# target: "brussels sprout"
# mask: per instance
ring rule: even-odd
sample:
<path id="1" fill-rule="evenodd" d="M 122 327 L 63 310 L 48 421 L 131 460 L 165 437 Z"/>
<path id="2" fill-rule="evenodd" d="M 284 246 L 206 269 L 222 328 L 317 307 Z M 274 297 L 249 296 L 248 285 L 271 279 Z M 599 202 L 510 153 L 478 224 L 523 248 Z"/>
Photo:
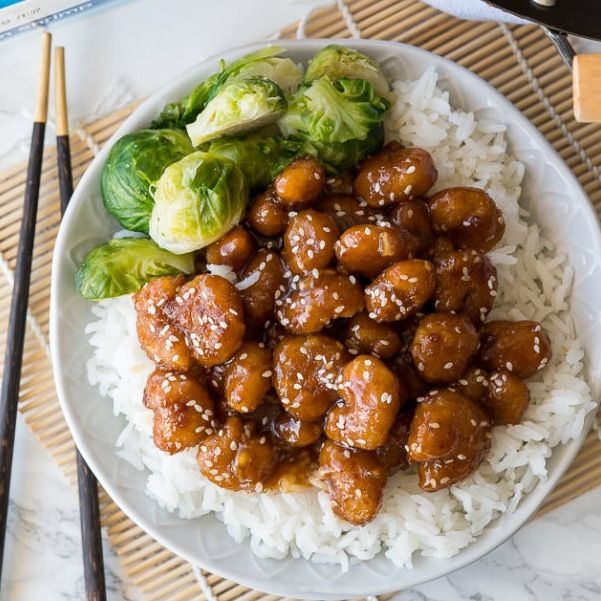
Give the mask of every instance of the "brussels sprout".
<path id="1" fill-rule="evenodd" d="M 277 128 L 275 132 L 262 131 L 253 133 L 245 137 L 223 137 L 208 144 L 206 150 L 212 154 L 225 157 L 233 161 L 239 167 L 246 178 L 252 192 L 265 187 L 274 179 L 274 177 L 280 172 L 297 156 L 303 151 L 303 144 L 291 139 L 287 140 L 278 135 Z"/>
<path id="2" fill-rule="evenodd" d="M 81 264 L 75 275 L 75 286 L 80 295 L 89 300 L 99 300 L 136 292 L 150 279 L 160 276 L 180 273 L 191 274 L 194 270 L 194 254 L 175 255 L 157 246 L 151 239 L 134 237 L 114 239 L 93 249 Z"/>
<path id="3" fill-rule="evenodd" d="M 240 79 L 235 79 L 225 85 L 211 100 L 193 122 L 185 127 L 194 147 L 195 146 L 222 136 L 247 132 L 275 122 L 286 111 L 287 103 L 284 94 L 279 86 L 267 79 L 258 77 L 251 77 Z"/>
<path id="4" fill-rule="evenodd" d="M 217 94 L 224 84 L 234 78 L 253 76 L 261 76 L 271 80 L 287 93 L 294 93 L 302 79 L 302 73 L 295 63 L 290 59 L 276 56 L 282 52 L 282 48 L 275 46 L 270 46 L 254 53 L 244 56 L 227 66 L 223 63 L 220 71 L 212 75 L 193 89 L 189 95 L 180 101 L 168 104 L 156 120 L 152 123 L 152 127 L 183 127 L 187 124 L 193 122 L 211 99 Z"/>
<path id="5" fill-rule="evenodd" d="M 122 137 L 112 147 L 102 172 L 101 185 L 103 200 L 107 209 L 126 230 L 148 233 L 148 223 L 154 202 L 151 193 L 151 188 L 167 166 L 193 151 L 190 141 L 184 133 L 178 130 L 160 129 L 162 130 L 142 130 Z"/>
<path id="6" fill-rule="evenodd" d="M 371 83 L 379 95 L 388 98 L 390 94 L 390 88 L 386 78 L 375 61 L 369 57 L 356 50 L 333 44 L 327 46 L 314 55 L 308 64 L 304 80 L 309 83 L 325 76 L 332 80 L 337 80 L 343 78 L 356 78 L 365 80 Z"/>
<path id="7" fill-rule="evenodd" d="M 256 76 L 268 79 L 276 84 L 287 94 L 293 94 L 298 88 L 302 80 L 303 75 L 301 69 L 289 58 L 273 57 L 260 61 L 253 61 L 241 68 L 235 77 L 245 77 Z"/>
<path id="8" fill-rule="evenodd" d="M 365 139 L 355 139 L 339 143 L 306 142 L 302 153 L 311 155 L 320 160 L 328 172 L 335 173 L 348 170 L 355 166 L 364 158 L 368 155 L 375 153 L 381 147 L 384 142 L 384 126 L 381 124 L 372 128 Z"/>
<path id="9" fill-rule="evenodd" d="M 309 86 L 298 92 L 292 101 L 288 110 L 278 123 L 284 135 L 304 141 L 308 152 L 316 155 L 332 170 L 345 169 L 353 165 L 365 156 L 378 148 L 383 136 L 383 119 L 389 105 L 388 101 L 377 94 L 373 86 L 365 80 L 341 78 L 333 83 L 328 77 L 314 80 Z"/>
<path id="10" fill-rule="evenodd" d="M 201 151 L 196 151 L 166 168 L 155 188 L 155 202 L 150 221 L 150 236 L 159 246 L 177 254 L 190 252 L 206 246 L 220 237 L 239 222 L 244 213 L 249 194 L 247 182 L 242 172 L 234 162 L 225 157 Z"/>

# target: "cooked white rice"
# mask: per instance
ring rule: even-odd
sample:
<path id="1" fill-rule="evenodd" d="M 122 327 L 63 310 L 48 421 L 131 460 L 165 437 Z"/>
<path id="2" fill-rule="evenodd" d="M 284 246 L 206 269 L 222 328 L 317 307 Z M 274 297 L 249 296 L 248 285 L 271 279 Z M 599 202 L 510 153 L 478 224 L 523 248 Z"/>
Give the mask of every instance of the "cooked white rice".
<path id="1" fill-rule="evenodd" d="M 595 407 L 583 371 L 583 353 L 575 334 L 567 300 L 573 273 L 564 256 L 540 235 L 537 225 L 527 225 L 525 212 L 518 205 L 525 167 L 509 153 L 503 124 L 451 109 L 448 94 L 438 87 L 435 70 L 428 70 L 416 81 L 398 81 L 394 86 L 397 98 L 387 125 L 389 137 L 430 150 L 439 172 L 438 188 L 454 185 L 473 185 L 487 190 L 503 211 L 507 225 L 504 241 L 489 255 L 498 268 L 500 283 L 499 295 L 492 318 L 533 319 L 542 322 L 552 338 L 554 355 L 549 367 L 529 382 L 532 400 L 521 425 L 495 428 L 492 449 L 486 461 L 472 477 L 450 489 L 428 494 L 419 491 L 414 473 L 400 473 L 388 480 L 380 514 L 364 527 L 353 527 L 333 516 L 327 494 L 314 490 L 296 494 L 253 494 L 225 491 L 201 477 L 192 449 L 170 456 L 158 450 L 151 441 L 152 413 L 141 405 L 146 377 L 154 367 L 138 346 L 135 327 L 135 314 L 130 296 L 100 302 L 92 309 L 97 319 L 86 327 L 95 353 L 88 363 L 88 380 L 113 400 L 115 415 L 124 415 L 128 423 L 117 442 L 118 454 L 140 469 L 148 470 L 147 492 L 160 506 L 189 520 L 213 511 L 238 543 L 249 537 L 252 550 L 261 557 L 281 558 L 288 554 L 321 562 L 336 562 L 347 568 L 350 558 L 369 559 L 382 550 L 395 565 L 410 567 L 413 553 L 419 551 L 426 556 L 447 558 L 466 546 L 498 515 L 513 511 L 526 493 L 547 476 L 546 462 L 555 446 L 580 436 L 586 414 Z"/>

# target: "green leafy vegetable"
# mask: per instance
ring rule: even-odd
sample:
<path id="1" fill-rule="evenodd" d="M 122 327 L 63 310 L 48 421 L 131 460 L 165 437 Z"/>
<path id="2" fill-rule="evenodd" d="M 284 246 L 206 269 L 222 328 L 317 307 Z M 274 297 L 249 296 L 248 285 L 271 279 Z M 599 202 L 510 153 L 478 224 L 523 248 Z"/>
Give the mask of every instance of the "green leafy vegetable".
<path id="1" fill-rule="evenodd" d="M 190 252 L 206 246 L 217 239 L 239 222 L 243 215 L 248 201 L 248 185 L 240 168 L 232 161 L 225 157 L 198 150 L 166 168 L 156 185 L 155 194 L 155 202 L 150 221 L 150 234 L 159 246 L 177 254 Z"/>
<path id="2" fill-rule="evenodd" d="M 241 170 L 246 178 L 252 192 L 253 191 L 266 187 L 275 177 L 282 170 L 296 157 L 303 151 L 303 144 L 290 139 L 286 140 L 279 134 L 276 127 L 276 133 L 266 131 L 256 132 L 244 137 L 223 137 L 208 144 L 203 149 L 214 155 L 226 157 L 235 163 Z"/>
<path id="3" fill-rule="evenodd" d="M 326 77 L 314 81 L 307 87 L 299 91 L 291 102 L 288 110 L 278 123 L 284 135 L 303 142 L 306 146 L 307 151 L 326 163 L 330 170 L 338 170 L 347 169 L 378 148 L 383 138 L 383 120 L 389 105 L 388 101 L 376 93 L 374 87 L 366 80 L 342 78 L 334 82 Z"/>
<path id="4" fill-rule="evenodd" d="M 338 45 L 333 44 L 327 46 L 315 54 L 308 64 L 305 76 L 305 82 L 311 82 L 326 76 L 333 81 L 343 78 L 363 79 L 371 83 L 378 94 L 383 97 L 388 98 L 390 94 L 390 88 L 387 80 L 376 62 L 371 58 L 356 50 Z"/>
<path id="5" fill-rule="evenodd" d="M 372 128 L 365 139 L 354 139 L 338 143 L 305 142 L 302 154 L 309 154 L 320 160 L 328 171 L 334 173 L 350 169 L 355 166 L 368 155 L 375 153 L 384 144 L 384 126 L 381 124 Z"/>
<path id="6" fill-rule="evenodd" d="M 154 202 L 150 189 L 163 173 L 165 167 L 193 151 L 190 141 L 184 133 L 177 130 L 161 129 L 159 130 L 144 130 L 129 134 L 119 139 L 111 149 L 101 177 L 101 188 L 104 203 L 107 209 L 126 230 L 148 233 L 149 220 Z"/>
<path id="7" fill-rule="evenodd" d="M 303 76 L 301 69 L 290 58 L 274 57 L 270 57 L 259 61 L 255 60 L 248 63 L 241 68 L 235 76 L 236 78 L 247 77 L 263 77 L 275 83 L 287 94 L 293 94 L 298 88 L 302 80 Z"/>
<path id="8" fill-rule="evenodd" d="M 193 123 L 186 126 L 187 132 L 194 146 L 222 136 L 243 133 L 274 123 L 286 111 L 287 103 L 283 92 L 276 84 L 269 80 L 259 77 L 249 77 L 240 79 L 235 79 L 225 85 L 209 102 Z"/>
<path id="9" fill-rule="evenodd" d="M 275 46 L 270 46 L 256 52 L 242 57 L 228 66 L 223 63 L 220 71 L 210 76 L 204 81 L 195 87 L 191 93 L 180 101 L 168 104 L 151 126 L 156 128 L 169 127 L 177 127 L 181 128 L 194 121 L 199 113 L 205 108 L 208 103 L 219 91 L 225 83 L 235 78 L 258 76 L 266 78 L 274 82 L 286 93 L 290 94 L 295 92 L 302 79 L 302 73 L 298 67 L 291 59 L 279 57 L 282 52 L 282 48 Z"/>
<path id="10" fill-rule="evenodd" d="M 121 238 L 112 240 L 93 249 L 81 264 L 75 275 L 75 286 L 80 295 L 89 300 L 99 300 L 136 292 L 150 279 L 160 276 L 181 273 L 189 274 L 194 272 L 194 258 L 192 254 L 175 255 L 159 247 L 151 240 L 144 238 Z"/>

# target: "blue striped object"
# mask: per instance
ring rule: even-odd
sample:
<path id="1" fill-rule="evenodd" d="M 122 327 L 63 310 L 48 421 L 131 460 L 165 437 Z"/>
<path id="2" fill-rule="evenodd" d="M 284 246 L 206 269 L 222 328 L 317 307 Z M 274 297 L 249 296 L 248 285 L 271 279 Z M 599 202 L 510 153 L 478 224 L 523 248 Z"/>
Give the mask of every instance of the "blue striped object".
<path id="1" fill-rule="evenodd" d="M 46 27 L 57 21 L 73 16 L 79 15 L 88 10 L 104 4 L 115 3 L 119 0 L 0 0 L 0 41 L 10 38 L 19 33 L 37 27 L 41 28 Z"/>
<path id="2" fill-rule="evenodd" d="M 12 5 L 16 4 L 23 1 L 24 0 L 0 0 L 0 8 L 3 8 Z"/>

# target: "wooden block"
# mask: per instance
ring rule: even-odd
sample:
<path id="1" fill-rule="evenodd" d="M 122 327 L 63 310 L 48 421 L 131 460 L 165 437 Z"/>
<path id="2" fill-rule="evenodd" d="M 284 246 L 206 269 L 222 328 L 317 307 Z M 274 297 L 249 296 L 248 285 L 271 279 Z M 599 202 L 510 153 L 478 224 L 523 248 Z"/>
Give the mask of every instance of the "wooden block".
<path id="1" fill-rule="evenodd" d="M 574 112 L 575 118 L 580 122 L 594 123 L 601 122 L 601 53 L 595 54 L 583 54 L 575 56 L 573 63 L 573 90 Z"/>

